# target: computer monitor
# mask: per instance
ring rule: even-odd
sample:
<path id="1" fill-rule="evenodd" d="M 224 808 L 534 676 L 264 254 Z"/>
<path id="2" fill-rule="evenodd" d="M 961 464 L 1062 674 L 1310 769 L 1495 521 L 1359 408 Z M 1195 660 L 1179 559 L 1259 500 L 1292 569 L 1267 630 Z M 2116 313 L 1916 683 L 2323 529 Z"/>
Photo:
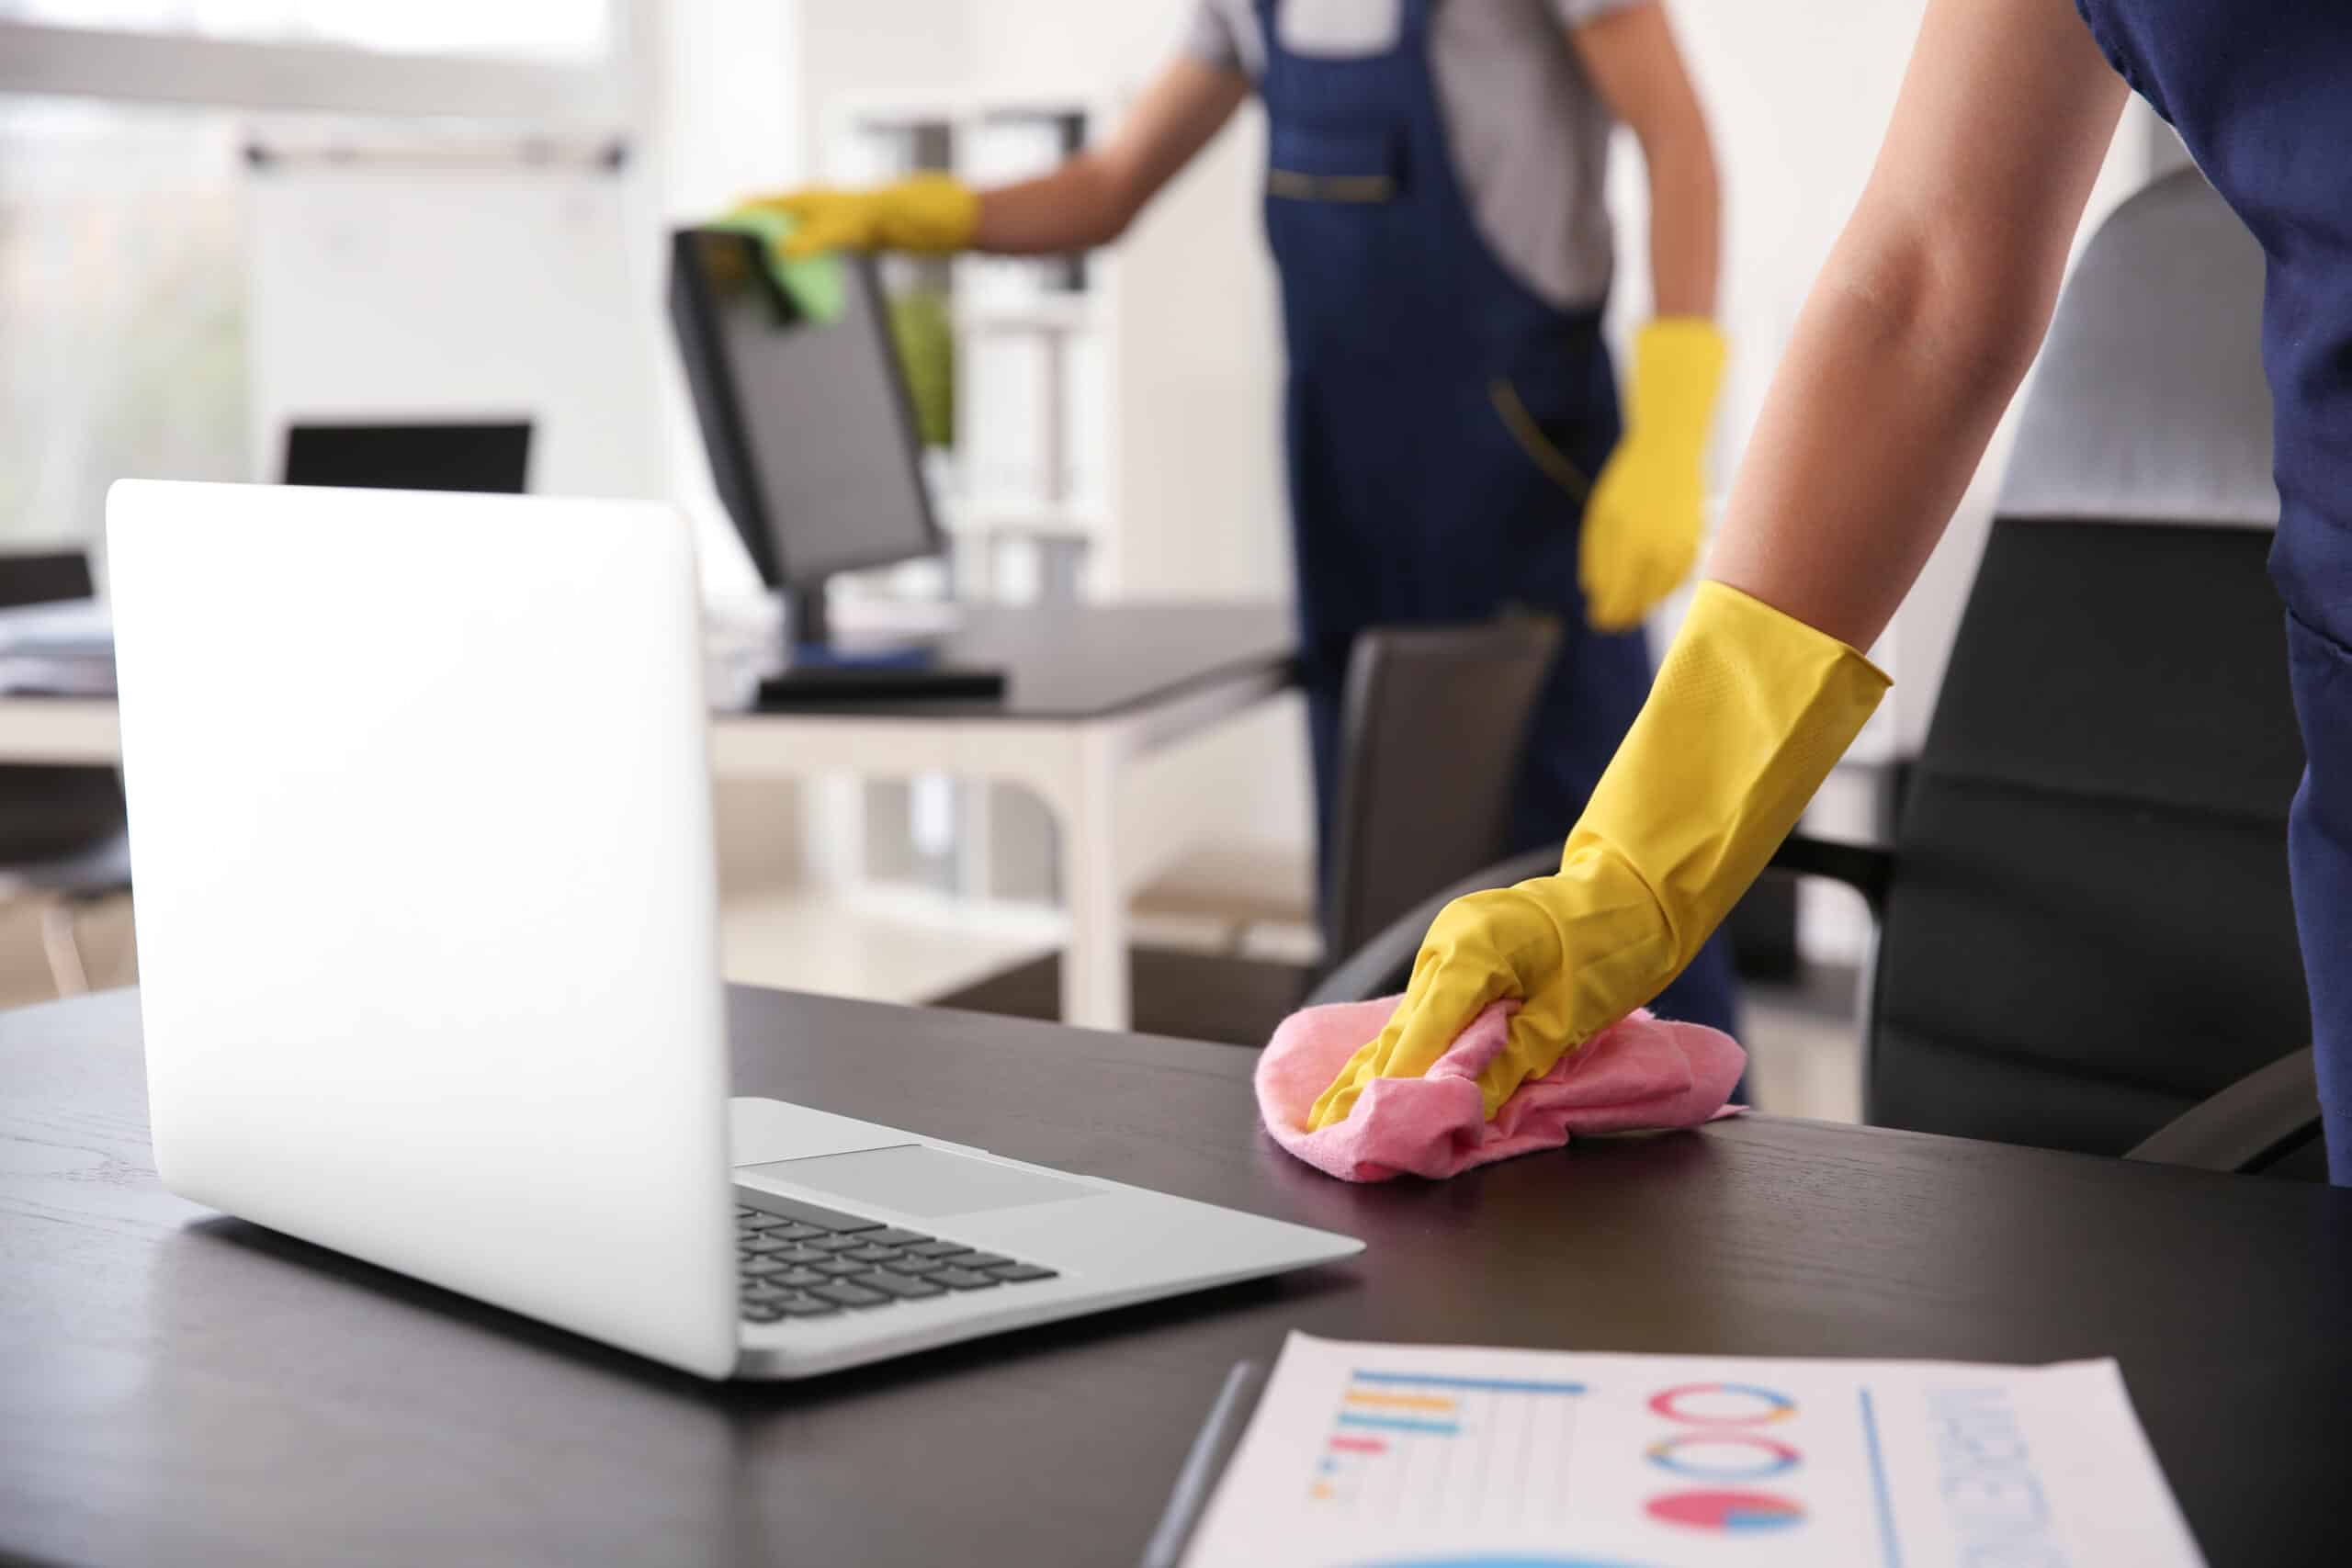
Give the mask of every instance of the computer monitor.
<path id="1" fill-rule="evenodd" d="M 525 492 L 533 427 L 528 420 L 456 423 L 294 423 L 288 428 L 282 471 L 283 482 L 293 485 L 520 494 Z"/>
<path id="2" fill-rule="evenodd" d="M 718 493 L 764 582 L 786 595 L 796 645 L 824 644 L 823 586 L 830 576 L 938 554 L 943 541 L 924 482 L 912 407 L 890 339 L 884 301 L 871 260 L 843 257 L 843 309 L 823 323 L 803 316 L 772 279 L 757 238 L 729 231 L 685 229 L 673 234 L 670 299 L 672 316 Z"/>

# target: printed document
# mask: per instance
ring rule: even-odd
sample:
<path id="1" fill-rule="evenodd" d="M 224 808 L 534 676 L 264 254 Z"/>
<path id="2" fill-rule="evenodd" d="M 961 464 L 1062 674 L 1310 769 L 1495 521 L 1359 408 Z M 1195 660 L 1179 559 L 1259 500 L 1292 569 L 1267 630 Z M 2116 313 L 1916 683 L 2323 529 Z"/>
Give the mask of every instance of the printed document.
<path id="1" fill-rule="evenodd" d="M 1292 1335 L 1184 1558 L 1189 1568 L 1723 1568 L 1835 1563 L 1889 1568 L 2047 1568 L 2128 1563 L 2139 1568 L 2199 1568 L 2202 1562 L 2109 1359 L 2030 1368 L 1930 1362 L 1669 1357 L 1347 1343 Z"/>

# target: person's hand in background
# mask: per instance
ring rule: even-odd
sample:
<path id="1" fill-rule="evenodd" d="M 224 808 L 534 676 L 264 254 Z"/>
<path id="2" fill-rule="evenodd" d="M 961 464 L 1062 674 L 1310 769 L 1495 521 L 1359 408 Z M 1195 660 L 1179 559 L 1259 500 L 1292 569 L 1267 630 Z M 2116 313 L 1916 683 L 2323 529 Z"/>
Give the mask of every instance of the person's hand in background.
<path id="1" fill-rule="evenodd" d="M 1601 471 L 1586 506 L 1579 546 L 1579 577 L 1590 626 L 1604 632 L 1636 627 L 1651 609 L 1681 583 L 1695 563 L 1703 525 L 1705 446 L 1724 368 L 1724 340 L 1711 321 L 1691 317 L 1653 321 L 1637 335 L 1624 434 Z"/>
<path id="2" fill-rule="evenodd" d="M 1148 85 L 1107 140 L 1080 149 L 1052 170 L 1031 178 L 978 192 L 944 172 L 920 173 L 871 189 L 805 188 L 749 198 L 742 206 L 773 213 L 792 226 L 777 253 L 787 263 L 834 251 L 904 251 L 935 254 L 974 250 L 1004 255 L 1058 254 L 1111 243 L 1144 206 L 1227 123 L 1251 89 L 1247 76 L 1183 57 L 1172 62 Z"/>
<path id="3" fill-rule="evenodd" d="M 1520 1086 L 1658 993 L 1688 963 L 1758 874 L 1887 689 L 1887 679 L 1858 651 L 1731 587 L 1703 581 L 1646 703 L 1566 842 L 1559 874 L 1455 900 L 1432 923 L 1403 1000 L 1379 1036 L 1354 1055 L 1312 1109 L 1310 1131 L 1342 1121 L 1374 1078 L 1422 1076 L 1488 1002 L 1518 999 L 1506 1049 L 1480 1076 L 1487 1118 Z"/>
<path id="4" fill-rule="evenodd" d="M 890 251 L 946 254 L 971 247 L 978 231 L 981 211 L 978 195 L 951 175 L 926 172 L 865 190 L 814 187 L 749 198 L 744 207 L 775 212 L 790 220 L 794 227 L 779 247 L 785 259 L 797 260 L 841 250 L 858 252 Z"/>
<path id="5" fill-rule="evenodd" d="M 1649 259 L 1654 318 L 1635 337 L 1622 438 L 1587 498 L 1579 547 L 1579 578 L 1590 626 L 1606 633 L 1631 630 L 1689 575 L 1696 559 L 1703 519 L 1705 445 L 1722 373 L 1724 342 L 1710 319 L 1716 309 L 1722 199 L 1713 144 L 1700 101 L 1674 36 L 1668 6 L 1595 6 L 1599 15 L 1569 29 L 1579 62 L 1615 118 L 1630 130 L 1641 149 L 1648 190 Z"/>

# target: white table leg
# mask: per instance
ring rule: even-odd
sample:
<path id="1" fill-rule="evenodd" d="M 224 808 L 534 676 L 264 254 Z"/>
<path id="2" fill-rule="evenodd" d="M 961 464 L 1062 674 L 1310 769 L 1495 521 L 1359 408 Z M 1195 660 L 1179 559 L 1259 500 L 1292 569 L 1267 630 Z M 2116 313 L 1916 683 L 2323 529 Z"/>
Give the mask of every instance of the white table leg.
<path id="1" fill-rule="evenodd" d="M 1102 728 L 1089 728 L 1073 735 L 1067 786 L 1053 804 L 1060 819 L 1069 932 L 1061 969 L 1061 1015 L 1065 1024 L 1120 1031 L 1131 1026 L 1127 913 L 1115 818 L 1121 750 L 1114 736 Z"/>

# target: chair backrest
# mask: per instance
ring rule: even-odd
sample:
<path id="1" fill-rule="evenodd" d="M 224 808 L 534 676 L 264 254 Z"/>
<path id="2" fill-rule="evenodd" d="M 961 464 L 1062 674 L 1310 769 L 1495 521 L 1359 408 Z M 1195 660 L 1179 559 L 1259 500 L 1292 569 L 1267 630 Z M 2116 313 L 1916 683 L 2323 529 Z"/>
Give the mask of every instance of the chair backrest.
<path id="1" fill-rule="evenodd" d="M 60 858 L 89 848 L 124 829 L 125 814 L 119 777 L 112 768 L 0 767 L 0 874 L 8 867 Z M 0 553 L 0 609 L 91 598 L 96 591 L 86 554 L 75 551 Z"/>
<path id="2" fill-rule="evenodd" d="M 1335 962 L 1430 895 L 1493 862 L 1507 852 L 1510 818 L 1533 707 L 1557 656 L 1560 628 L 1548 619 L 1515 616 L 1479 626 L 1382 627 L 1360 635 L 1352 649 L 1342 715 L 1340 787 L 1323 912 L 1326 950 Z"/>
<path id="3" fill-rule="evenodd" d="M 2287 683 L 2283 616 L 2264 569 L 2278 504 L 2270 478 L 2270 410 L 2257 352 L 2263 260 L 2254 243 L 2193 171 L 2154 184 L 2116 211 L 2086 251 L 2062 299 L 1942 691 L 1900 815 L 1875 980 L 1866 1114 L 1882 1124 L 2119 1154 L 2191 1105 L 2310 1040 L 2309 1021 L 2289 890 L 2283 833 L 2303 757 Z"/>

